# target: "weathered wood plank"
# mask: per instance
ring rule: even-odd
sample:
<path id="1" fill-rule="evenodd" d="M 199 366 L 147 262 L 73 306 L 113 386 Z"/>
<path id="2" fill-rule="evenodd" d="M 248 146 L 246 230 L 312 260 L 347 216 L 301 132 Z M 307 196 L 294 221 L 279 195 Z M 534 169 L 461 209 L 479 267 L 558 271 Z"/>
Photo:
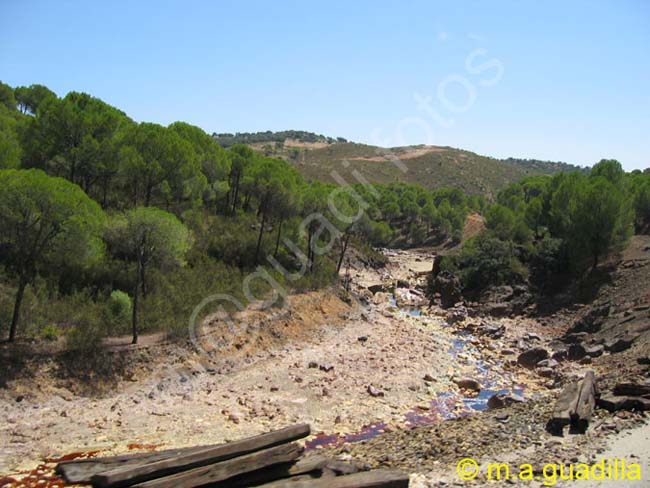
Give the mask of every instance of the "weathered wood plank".
<path id="1" fill-rule="evenodd" d="M 573 406 L 579 393 L 580 384 L 576 381 L 571 383 L 564 388 L 561 392 L 554 408 L 551 420 L 549 423 L 549 430 L 561 431 L 563 427 L 570 424 L 571 420 L 571 414 Z"/>
<path id="2" fill-rule="evenodd" d="M 595 375 L 593 371 L 588 371 L 582 379 L 566 386 L 562 391 L 559 396 L 553 411 L 552 417 L 547 424 L 547 429 L 551 432 L 557 434 L 561 434 L 564 427 L 568 425 L 577 430 L 583 432 L 586 428 L 595 406 L 595 396 L 597 391 Z"/>
<path id="3" fill-rule="evenodd" d="M 276 482 L 269 484 L 259 486 L 259 488 L 365 488 L 404 488 L 409 486 L 409 475 L 396 471 L 374 470 L 342 476 L 332 478 L 316 479 L 301 481 L 292 481 L 289 479 L 282 483 Z"/>
<path id="4" fill-rule="evenodd" d="M 594 371 L 588 371 L 582 381 L 580 387 L 580 392 L 573 412 L 571 418 L 571 425 L 576 428 L 579 432 L 585 432 L 596 404 L 596 383 Z"/>
<path id="5" fill-rule="evenodd" d="M 278 464 L 287 463 L 298 458 L 302 452 L 302 448 L 296 444 L 283 444 L 263 450 L 255 452 L 209 465 L 196 468 L 133 485 L 138 488 L 190 488 L 203 485 L 230 486 L 230 483 L 219 485 L 217 483 L 236 477 L 245 473 L 249 473 Z"/>
<path id="6" fill-rule="evenodd" d="M 94 475 L 91 479 L 93 486 L 100 488 L 118 488 L 161 477 L 225 460 L 289 442 L 308 436 L 311 428 L 306 424 L 299 424 L 293 426 L 252 437 L 191 452 L 187 452 L 180 455 L 142 464 L 117 468 Z"/>
<path id="7" fill-rule="evenodd" d="M 71 484 L 91 484 L 91 480 L 94 475 L 113 469 L 129 467 L 170 458 L 189 453 L 203 450 L 210 447 L 214 447 L 217 445 L 205 445 L 203 446 L 196 446 L 152 452 L 135 453 L 109 457 L 88 458 L 61 462 L 57 464 L 56 472 L 64 477 L 67 482 Z"/>
<path id="8" fill-rule="evenodd" d="M 273 481 L 281 481 L 288 478 L 294 480 L 301 476 L 305 479 L 310 479 L 314 477 L 321 477 L 326 466 L 329 460 L 321 455 L 314 455 L 299 459 L 295 462 L 274 465 L 267 468 L 244 474 L 228 480 L 223 484 L 230 488 L 240 488 L 254 486 Z"/>

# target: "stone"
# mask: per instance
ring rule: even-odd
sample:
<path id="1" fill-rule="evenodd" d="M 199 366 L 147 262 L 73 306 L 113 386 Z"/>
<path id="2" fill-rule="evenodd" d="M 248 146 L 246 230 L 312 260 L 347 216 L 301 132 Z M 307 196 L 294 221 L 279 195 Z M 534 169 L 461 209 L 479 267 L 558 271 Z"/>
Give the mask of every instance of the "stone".
<path id="1" fill-rule="evenodd" d="M 504 335 L 505 331 L 505 325 L 480 324 L 482 325 L 478 329 L 479 334 L 487 335 L 491 337 L 496 339 L 500 338 Z"/>
<path id="2" fill-rule="evenodd" d="M 358 343 L 359 342 L 364 343 L 368 341 L 368 336 L 361 336 L 357 338 Z"/>
<path id="3" fill-rule="evenodd" d="M 386 286 L 382 284 L 376 284 L 378 285 L 374 285 L 368 286 L 368 290 L 374 294 L 378 292 L 381 292 L 386 291 Z"/>
<path id="4" fill-rule="evenodd" d="M 427 382 L 431 382 L 435 381 L 435 378 L 431 375 L 427 373 L 427 374 L 424 375 L 423 380 Z"/>
<path id="5" fill-rule="evenodd" d="M 546 349 L 539 347 L 535 347 L 527 350 L 523 352 L 519 355 L 517 359 L 517 363 L 522 366 L 528 368 L 532 368 L 536 366 L 539 362 L 548 358 L 549 356 L 548 352 Z"/>
<path id="6" fill-rule="evenodd" d="M 370 384 L 367 388 L 367 392 L 373 397 L 382 397 L 384 396 L 384 392 L 378 389 L 371 385 Z"/>
<path id="7" fill-rule="evenodd" d="M 615 353 L 621 352 L 626 350 L 630 348 L 635 340 L 637 339 L 638 335 L 627 334 L 627 335 L 619 337 L 605 344 L 605 348 L 608 352 Z"/>
<path id="8" fill-rule="evenodd" d="M 471 378 L 457 378 L 459 379 L 454 379 L 454 383 L 461 389 L 473 391 L 480 392 L 482 388 L 480 383 L 476 380 Z"/>
<path id="9" fill-rule="evenodd" d="M 605 349 L 603 345 L 596 345 L 594 346 L 590 346 L 585 348 L 585 352 L 587 356 L 592 357 L 592 358 L 599 357 L 603 354 Z"/>
<path id="10" fill-rule="evenodd" d="M 451 308 L 457 303 L 463 301 L 461 283 L 457 276 L 454 275 L 448 271 L 442 271 L 434 278 L 430 291 L 433 294 L 438 293 L 440 296 L 441 306 L 444 308 Z"/>
<path id="11" fill-rule="evenodd" d="M 555 368 L 559 365 L 558 361 L 552 358 L 550 358 L 541 361 L 537 363 L 537 367 L 546 368 Z"/>
<path id="12" fill-rule="evenodd" d="M 319 365 L 319 370 L 326 372 L 329 372 L 333 370 L 334 368 L 334 366 L 328 363 L 323 363 Z"/>
<path id="13" fill-rule="evenodd" d="M 550 378 L 554 377 L 555 373 L 554 369 L 552 368 L 547 367 L 537 368 L 537 374 L 542 377 L 549 378 Z"/>
<path id="14" fill-rule="evenodd" d="M 312 369 L 320 367 L 319 366 L 319 364 L 315 361 L 310 361 L 308 364 L 308 368 Z"/>
<path id="15" fill-rule="evenodd" d="M 396 287 L 399 288 L 406 288 L 406 289 L 410 288 L 410 283 L 406 280 L 398 279 L 396 282 Z"/>
<path id="16" fill-rule="evenodd" d="M 489 409 L 497 409 L 506 407 L 515 403 L 521 403 L 525 401 L 521 396 L 515 394 L 509 393 L 498 393 L 491 396 L 488 400 L 487 405 Z"/>
<path id="17" fill-rule="evenodd" d="M 571 361 L 578 361 L 586 356 L 586 349 L 582 344 L 578 343 L 574 343 L 569 345 L 568 352 L 568 359 Z"/>
<path id="18" fill-rule="evenodd" d="M 607 394 L 601 396 L 597 401 L 597 405 L 601 408 L 613 412 L 621 410 L 650 411 L 650 399 L 641 397 L 625 396 L 618 396 L 611 394 Z"/>
<path id="19" fill-rule="evenodd" d="M 564 349 L 560 350 L 559 350 L 552 353 L 551 358 L 552 359 L 559 362 L 568 360 L 568 350 Z"/>

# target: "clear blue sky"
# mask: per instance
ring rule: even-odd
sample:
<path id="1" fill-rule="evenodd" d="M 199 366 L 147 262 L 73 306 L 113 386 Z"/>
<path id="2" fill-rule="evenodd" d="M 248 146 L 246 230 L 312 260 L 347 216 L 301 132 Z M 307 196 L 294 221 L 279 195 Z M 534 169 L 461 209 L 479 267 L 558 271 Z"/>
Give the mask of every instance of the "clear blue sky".
<path id="1" fill-rule="evenodd" d="M 12 85 L 43 83 L 62 96 L 70 90 L 86 91 L 125 111 L 136 120 L 163 123 L 182 119 L 212 132 L 302 129 L 363 142 L 382 142 L 387 145 L 430 143 L 464 148 L 495 157 L 514 156 L 566 161 L 586 165 L 604 158 L 617 158 L 629 169 L 650 167 L 650 1 L 467 1 L 321 2 L 299 1 L 263 2 L 237 1 L 54 1 L 0 0 L 0 79 Z M 415 94 L 431 99 L 428 110 L 418 110 Z M 436 119 L 454 119 L 444 126 Z M 437 93 L 442 85 L 443 100 Z"/>

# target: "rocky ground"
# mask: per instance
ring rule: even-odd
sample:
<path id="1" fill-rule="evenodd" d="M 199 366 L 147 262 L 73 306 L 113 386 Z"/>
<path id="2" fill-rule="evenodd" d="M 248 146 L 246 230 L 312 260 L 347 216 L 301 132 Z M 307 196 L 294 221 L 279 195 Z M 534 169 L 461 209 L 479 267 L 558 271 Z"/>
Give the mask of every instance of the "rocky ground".
<path id="1" fill-rule="evenodd" d="M 204 354 L 187 345 L 154 341 L 137 349 L 118 347 L 110 354 L 120 371 L 108 382 L 103 378 L 71 379 L 55 359 L 26 361 L 24 375 L 14 374 L 0 392 L 0 410 L 4 421 L 0 426 L 0 472 L 12 475 L 31 470 L 45 459 L 80 451 L 99 451 L 103 454 L 220 442 L 254 434 L 296 422 L 309 422 L 316 434 L 306 442 L 310 449 L 327 449 L 339 456 L 373 466 L 393 466 L 413 473 L 413 486 L 421 487 L 460 483 L 454 468 L 461 457 L 475 457 L 479 463 L 513 461 L 535 464 L 590 459 L 606 451 L 608 440 L 646 420 L 643 413 L 597 411 L 586 435 L 551 436 L 543 429 L 561 386 L 588 369 L 595 369 L 604 388 L 611 388 L 618 380 L 647 380 L 647 367 L 637 363 L 637 358 L 649 354 L 643 324 L 648 324 L 644 298 L 635 283 L 647 282 L 650 257 L 645 241 L 635 242 L 610 283 L 603 287 L 593 305 L 559 311 L 547 316 L 482 316 L 480 309 L 461 305 L 448 309 L 428 305 L 422 294 L 426 272 L 431 270 L 432 255 L 426 252 L 385 251 L 391 262 L 380 270 L 358 265 L 342 270 L 350 279 L 350 296 L 330 291 L 292 296 L 287 307 L 273 313 L 247 311 L 237 314 L 234 328 L 226 328 L 218 316 L 208 321 L 203 338 L 214 347 Z M 552 355 L 572 346 L 559 340 L 570 328 L 572 345 L 577 343 L 585 350 L 570 360 L 538 362 L 535 350 L 543 349 Z M 574 325 L 595 318 L 587 335 L 580 335 Z M 594 312 L 606 297 L 610 299 L 608 313 Z M 629 349 L 611 345 L 633 336 Z M 500 392 L 489 405 L 506 407 L 484 411 L 490 397 Z M 625 326 L 612 331 L 612 320 Z M 478 477 L 474 482 L 478 487 L 486 482 Z M 110 388 L 87 388 L 106 383 Z M 645 453 L 650 452 L 646 438 Z"/>

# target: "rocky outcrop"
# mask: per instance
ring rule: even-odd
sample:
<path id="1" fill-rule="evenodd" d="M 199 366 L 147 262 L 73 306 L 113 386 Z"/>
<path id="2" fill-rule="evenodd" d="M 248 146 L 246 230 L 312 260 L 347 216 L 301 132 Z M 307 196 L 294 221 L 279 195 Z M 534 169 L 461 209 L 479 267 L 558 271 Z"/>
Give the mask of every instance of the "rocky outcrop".
<path id="1" fill-rule="evenodd" d="M 458 277 L 447 271 L 442 271 L 433 279 L 430 285 L 429 290 L 432 296 L 432 302 L 439 298 L 440 303 L 443 308 L 450 308 L 463 300 L 461 284 Z"/>
<path id="2" fill-rule="evenodd" d="M 480 300 L 484 312 L 493 316 L 511 316 L 517 314 L 521 314 L 532 302 L 533 297 L 527 286 L 521 285 L 506 285 L 488 288 L 481 296 Z"/>
<path id="3" fill-rule="evenodd" d="M 511 405 L 515 403 L 520 403 L 524 402 L 524 398 L 518 395 L 511 393 L 499 393 L 491 396 L 488 400 L 487 405 L 489 409 L 498 409 L 506 407 Z"/>
<path id="4" fill-rule="evenodd" d="M 547 350 L 541 347 L 535 347 L 527 350 L 523 352 L 519 355 L 517 359 L 517 363 L 522 366 L 528 368 L 532 368 L 536 367 L 539 362 L 544 360 L 548 358 L 549 354 Z"/>

